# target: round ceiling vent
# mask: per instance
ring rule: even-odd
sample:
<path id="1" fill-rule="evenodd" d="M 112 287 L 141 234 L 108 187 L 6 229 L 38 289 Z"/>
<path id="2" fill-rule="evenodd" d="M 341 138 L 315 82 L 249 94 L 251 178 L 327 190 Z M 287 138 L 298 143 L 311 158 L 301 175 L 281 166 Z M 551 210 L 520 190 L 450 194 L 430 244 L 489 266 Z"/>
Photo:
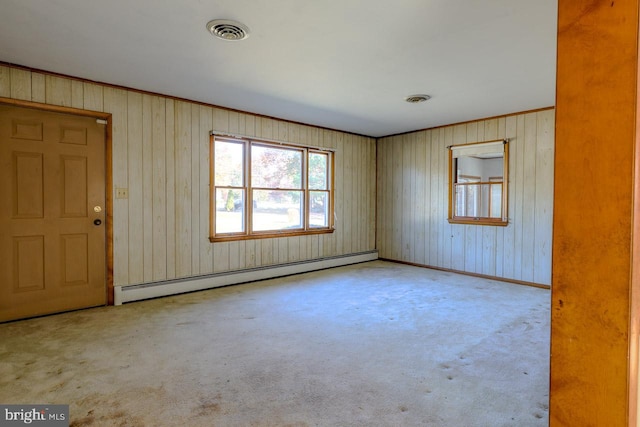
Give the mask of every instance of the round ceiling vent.
<path id="1" fill-rule="evenodd" d="M 405 101 L 409 103 L 419 103 L 424 102 L 432 98 L 428 95 L 422 94 L 417 94 L 415 95 L 406 96 Z"/>
<path id="2" fill-rule="evenodd" d="M 249 28 L 243 24 L 235 21 L 218 19 L 220 20 L 213 20 L 207 23 L 207 29 L 214 36 L 223 40 L 234 41 L 242 40 L 248 38 L 249 34 Z"/>

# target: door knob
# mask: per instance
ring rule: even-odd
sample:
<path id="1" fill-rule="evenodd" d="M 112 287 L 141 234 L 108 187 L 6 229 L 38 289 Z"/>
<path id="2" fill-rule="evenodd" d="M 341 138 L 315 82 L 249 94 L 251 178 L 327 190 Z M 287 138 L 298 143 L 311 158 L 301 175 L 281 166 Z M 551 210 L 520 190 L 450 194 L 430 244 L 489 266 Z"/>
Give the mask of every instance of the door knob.
<path id="1" fill-rule="evenodd" d="M 101 225 L 102 221 L 100 219 L 96 219 L 93 221 L 94 225 L 98 226 Z"/>

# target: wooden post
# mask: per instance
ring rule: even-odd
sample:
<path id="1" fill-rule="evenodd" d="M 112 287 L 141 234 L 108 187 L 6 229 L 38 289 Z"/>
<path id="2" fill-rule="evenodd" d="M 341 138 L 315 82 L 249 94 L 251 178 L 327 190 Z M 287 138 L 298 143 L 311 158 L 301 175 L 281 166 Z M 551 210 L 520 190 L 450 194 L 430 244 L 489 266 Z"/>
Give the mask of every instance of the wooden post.
<path id="1" fill-rule="evenodd" d="M 559 0 L 556 131 L 552 295 L 550 426 L 637 426 L 637 313 L 637 305 L 639 258 L 633 247 L 639 248 L 640 192 L 636 183 L 638 151 L 637 117 L 638 89 L 638 0 L 595 0 L 591 1 Z"/>

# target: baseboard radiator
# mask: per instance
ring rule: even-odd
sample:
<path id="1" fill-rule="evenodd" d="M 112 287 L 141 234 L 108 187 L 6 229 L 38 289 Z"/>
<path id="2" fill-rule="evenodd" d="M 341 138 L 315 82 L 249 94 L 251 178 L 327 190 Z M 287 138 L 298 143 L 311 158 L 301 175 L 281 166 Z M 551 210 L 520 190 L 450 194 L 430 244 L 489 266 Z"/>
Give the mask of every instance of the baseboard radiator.
<path id="1" fill-rule="evenodd" d="M 378 259 L 378 251 L 368 251 L 359 253 L 269 266 L 259 267 L 235 271 L 224 272 L 203 276 L 156 282 L 114 287 L 114 304 L 119 305 L 129 302 L 201 290 L 285 276 L 370 261 Z"/>

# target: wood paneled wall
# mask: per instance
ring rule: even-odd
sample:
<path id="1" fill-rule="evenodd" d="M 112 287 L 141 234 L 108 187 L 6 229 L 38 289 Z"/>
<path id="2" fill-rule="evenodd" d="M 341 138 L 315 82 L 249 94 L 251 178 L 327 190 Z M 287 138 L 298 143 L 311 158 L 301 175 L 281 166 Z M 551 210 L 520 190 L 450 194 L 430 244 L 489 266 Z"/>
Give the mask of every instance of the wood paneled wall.
<path id="1" fill-rule="evenodd" d="M 554 148 L 554 109 L 521 114 L 443 127 L 380 139 L 378 143 L 378 156 L 377 245 L 380 257 L 424 265 L 547 285 L 551 284 L 551 256 Z M 447 222 L 448 204 L 448 151 L 446 146 L 500 138 L 510 138 L 509 191 L 509 226 L 503 227 L 451 224 Z"/>
<path id="2" fill-rule="evenodd" d="M 114 286 L 204 275 L 214 273 L 375 250 L 375 143 L 375 139 L 277 120 L 193 103 L 5 66 L 0 66 L 0 96 L 17 99 L 111 113 L 113 138 L 113 188 L 127 188 L 128 199 L 114 199 L 113 214 L 114 246 Z M 335 174 L 336 230 L 333 234 L 215 243 L 209 243 L 209 133 L 212 129 L 256 137 L 336 149 Z"/>

